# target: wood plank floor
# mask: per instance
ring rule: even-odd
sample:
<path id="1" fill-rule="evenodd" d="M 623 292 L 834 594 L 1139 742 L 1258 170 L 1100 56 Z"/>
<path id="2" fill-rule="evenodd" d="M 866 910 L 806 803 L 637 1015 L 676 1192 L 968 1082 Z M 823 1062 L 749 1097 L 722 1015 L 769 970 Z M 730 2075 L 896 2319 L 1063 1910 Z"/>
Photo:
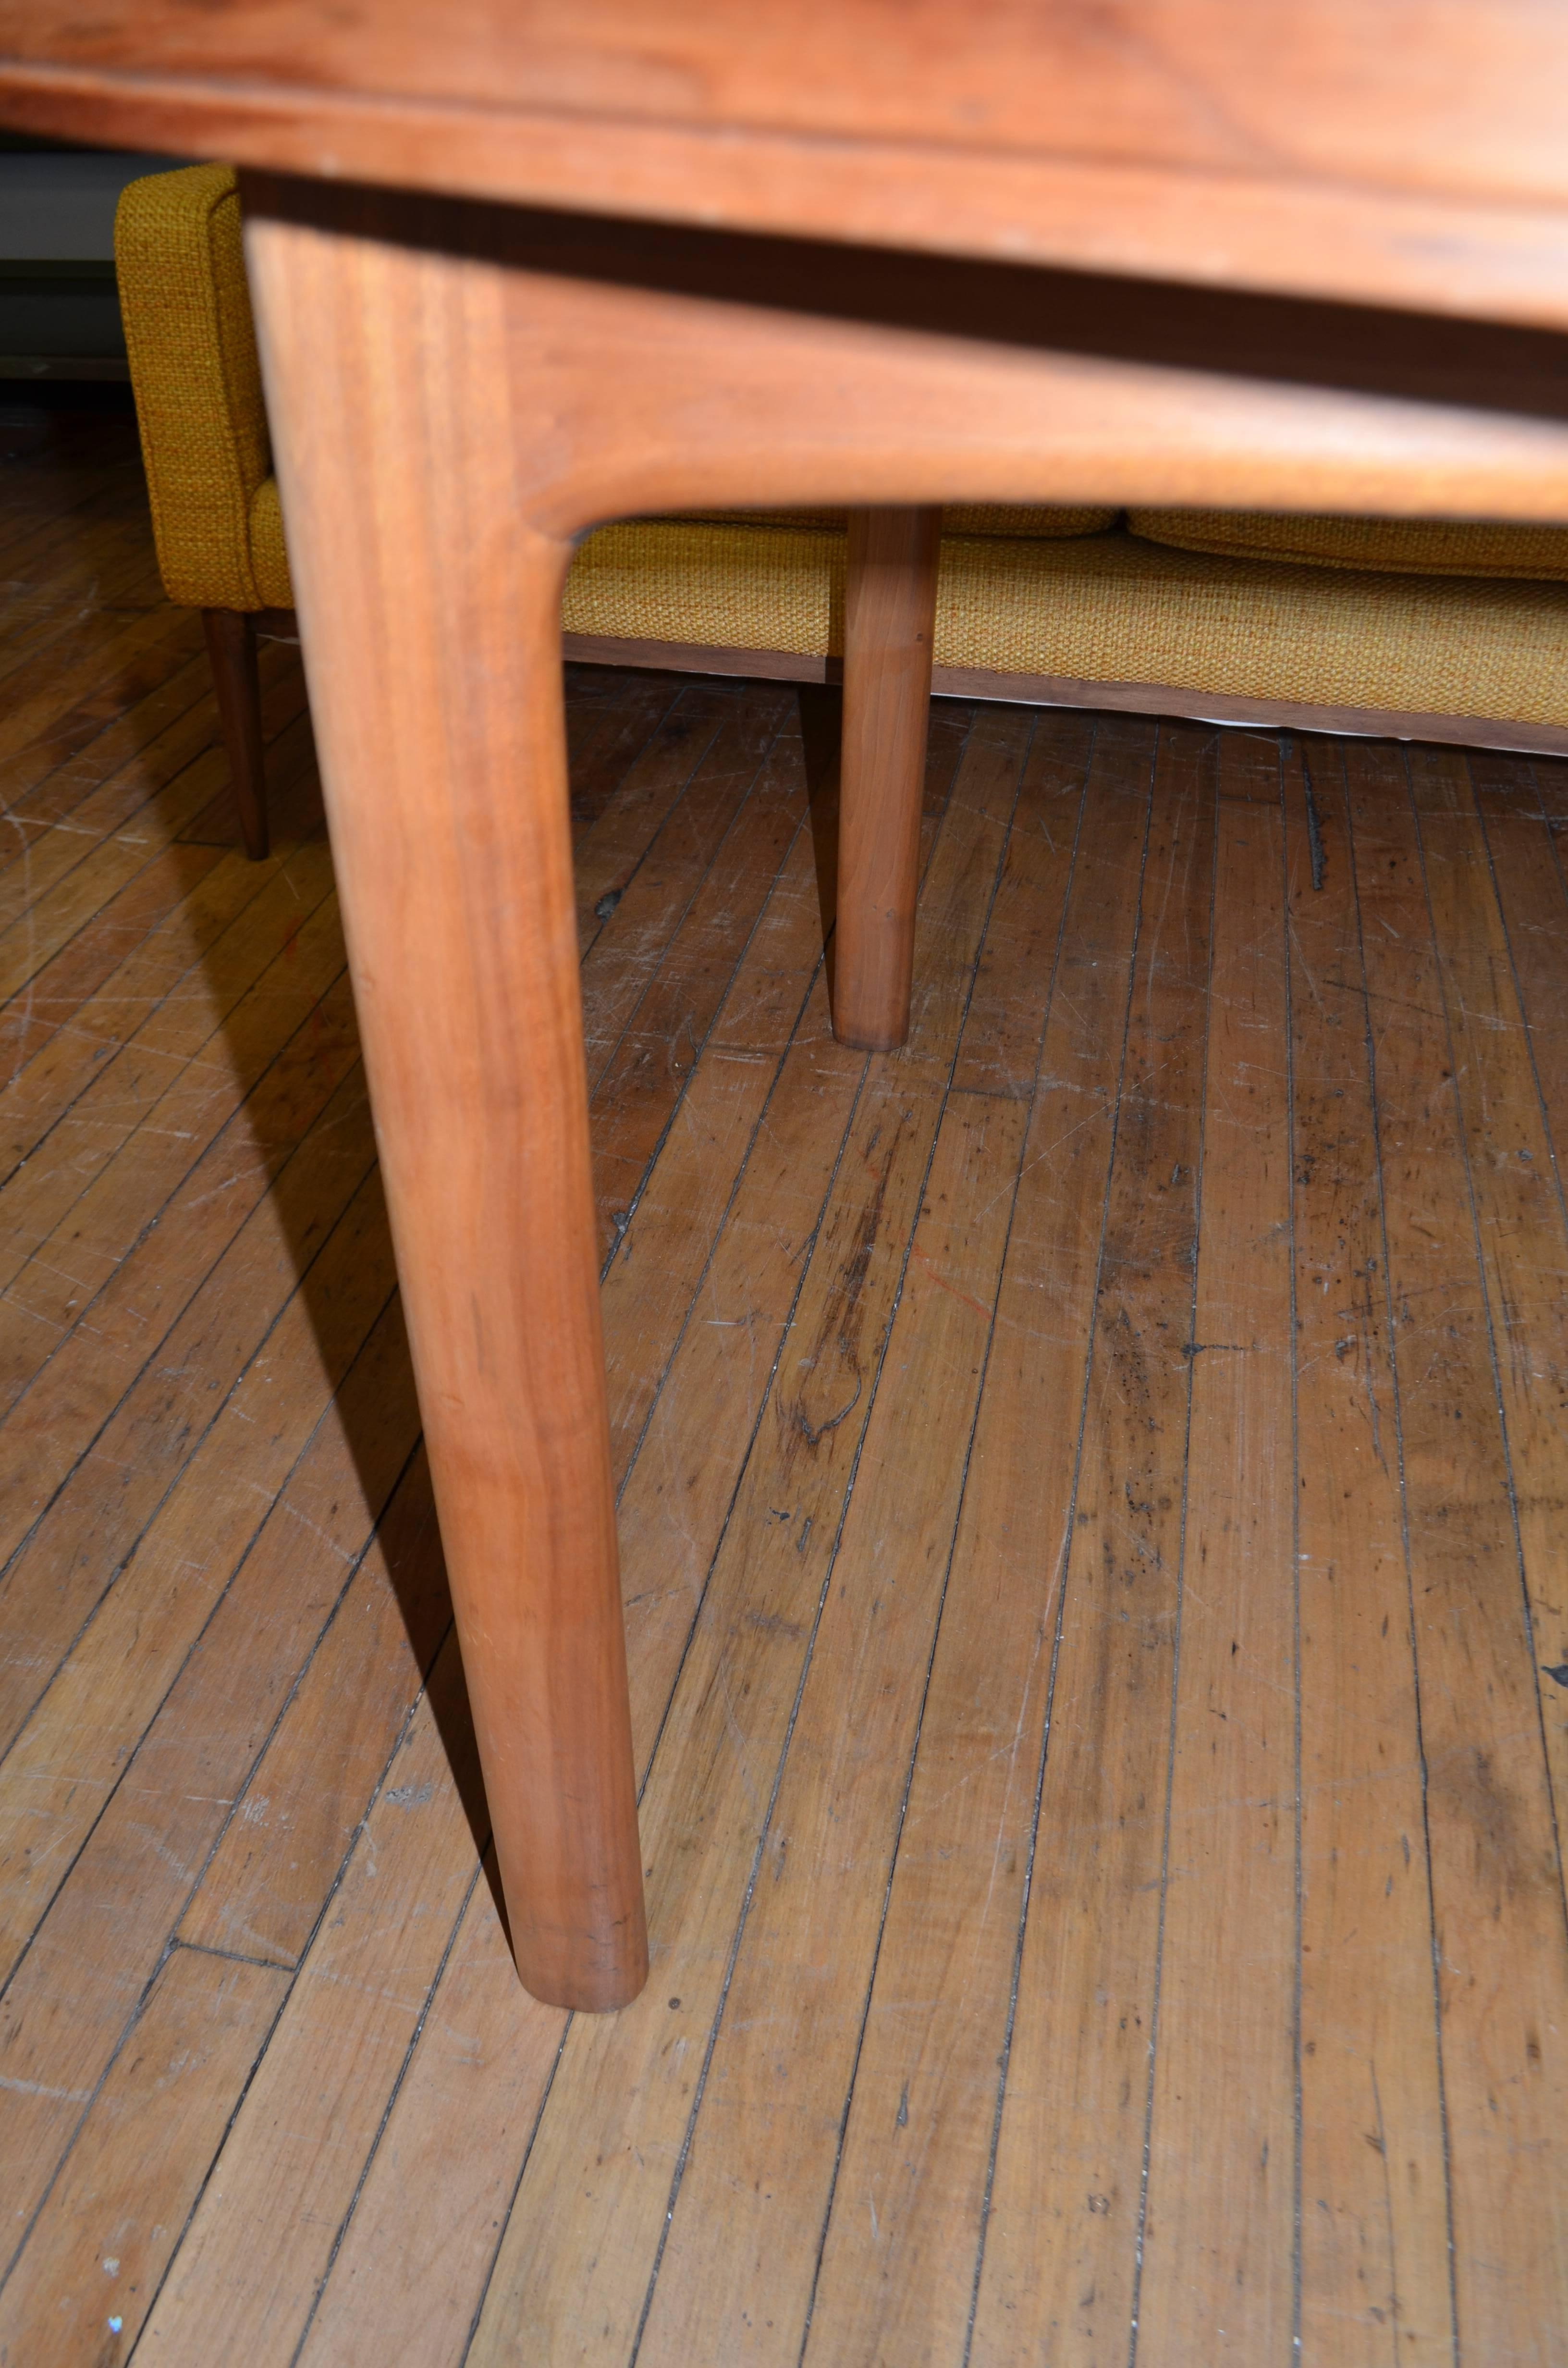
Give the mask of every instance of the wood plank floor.
<path id="1" fill-rule="evenodd" d="M 607 1336 L 654 1970 L 619 2017 L 569 2020 L 521 1993 L 506 1955 L 381 1197 L 297 658 L 265 656 L 276 852 L 254 866 L 238 850 L 197 619 L 161 603 L 132 439 L 110 420 L 1 461 L 0 1228 L 0 2368 L 915 2368 L 1568 2363 L 1568 1941 L 1559 1830 L 1568 1804 L 1568 1227 L 1559 1156 L 1568 1156 L 1568 767 L 1103 715 L 940 704 L 932 718 L 915 1019 L 906 1051 L 868 1059 L 834 1044 L 823 955 L 835 720 L 826 693 L 581 668 L 568 692 Z"/>

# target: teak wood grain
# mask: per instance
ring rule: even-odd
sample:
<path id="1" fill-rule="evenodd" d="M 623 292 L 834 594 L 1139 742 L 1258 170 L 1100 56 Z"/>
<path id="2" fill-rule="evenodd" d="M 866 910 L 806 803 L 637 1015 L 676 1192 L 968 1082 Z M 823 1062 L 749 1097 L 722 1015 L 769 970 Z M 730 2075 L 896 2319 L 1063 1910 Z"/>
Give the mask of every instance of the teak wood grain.
<path id="1" fill-rule="evenodd" d="M 527 203 L 1270 288 L 1564 323 L 1562 117 L 1568 37 L 1551 10 L 1506 0 L 1480 18 L 1460 0 L 1403 0 L 1371 17 L 1353 0 L 1328 0 L 1307 17 L 1285 0 L 1137 0 L 1109 19 L 1084 0 L 1047 11 L 982 0 L 958 17 L 933 0 L 891 13 L 872 1 L 667 1 L 653 13 L 627 0 L 556 1 L 521 15 L 495 0 L 434 11 L 415 0 L 371 9 L 288 0 L 218 14 L 113 0 L 85 19 L 60 0 L 8 0 L 0 13 L 0 91 L 10 120 L 69 136 Z"/>

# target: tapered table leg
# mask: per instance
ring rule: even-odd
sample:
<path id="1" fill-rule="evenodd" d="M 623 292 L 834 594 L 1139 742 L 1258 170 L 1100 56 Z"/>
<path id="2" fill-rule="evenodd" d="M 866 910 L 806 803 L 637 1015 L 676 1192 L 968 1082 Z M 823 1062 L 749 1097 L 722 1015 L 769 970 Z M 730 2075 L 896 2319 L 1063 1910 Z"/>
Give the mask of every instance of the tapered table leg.
<path id="1" fill-rule="evenodd" d="M 493 287 L 445 255 L 260 220 L 250 224 L 250 255 L 315 728 L 383 1172 L 462 1653 L 519 1975 L 543 2001 L 611 2009 L 638 1993 L 647 1963 L 603 1368 L 564 753 L 559 604 L 569 548 L 518 515 L 503 309 Z"/>
<path id="2" fill-rule="evenodd" d="M 940 510 L 931 507 L 850 512 L 845 620 L 844 725 L 834 1003 L 834 1030 L 841 1042 L 870 1050 L 889 1050 L 903 1042 L 909 1024 L 919 834 L 930 692 Z"/>

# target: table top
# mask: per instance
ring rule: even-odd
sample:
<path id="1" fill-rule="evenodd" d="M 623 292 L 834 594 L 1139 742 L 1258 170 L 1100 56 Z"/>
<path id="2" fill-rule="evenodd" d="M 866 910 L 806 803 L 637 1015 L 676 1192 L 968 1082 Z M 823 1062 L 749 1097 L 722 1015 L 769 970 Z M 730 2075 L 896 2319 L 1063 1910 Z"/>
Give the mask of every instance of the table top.
<path id="1" fill-rule="evenodd" d="M 665 219 L 1568 325 L 1568 8 L 1540 0 L 0 0 L 0 121 L 64 136 L 569 210 Z"/>

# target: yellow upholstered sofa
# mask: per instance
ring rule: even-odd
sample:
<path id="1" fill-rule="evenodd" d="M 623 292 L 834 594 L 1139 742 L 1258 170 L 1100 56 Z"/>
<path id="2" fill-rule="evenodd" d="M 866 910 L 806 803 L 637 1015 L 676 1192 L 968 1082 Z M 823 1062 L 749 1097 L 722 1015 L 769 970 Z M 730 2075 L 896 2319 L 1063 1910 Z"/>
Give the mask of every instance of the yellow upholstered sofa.
<path id="1" fill-rule="evenodd" d="M 1568 529 L 1196 512 L 949 508 L 945 518 L 935 637 L 935 690 L 1568 753 Z M 227 167 L 200 165 L 134 181 L 121 198 L 115 236 L 120 295 L 162 575 L 171 598 L 203 609 L 247 845 L 266 847 L 254 648 L 256 627 L 281 629 L 293 600 L 243 263 L 237 188 Z M 807 679 L 831 677 L 841 645 L 846 535 L 841 514 L 799 511 L 638 520 L 607 526 L 585 539 L 569 575 L 562 616 L 567 656 Z"/>

